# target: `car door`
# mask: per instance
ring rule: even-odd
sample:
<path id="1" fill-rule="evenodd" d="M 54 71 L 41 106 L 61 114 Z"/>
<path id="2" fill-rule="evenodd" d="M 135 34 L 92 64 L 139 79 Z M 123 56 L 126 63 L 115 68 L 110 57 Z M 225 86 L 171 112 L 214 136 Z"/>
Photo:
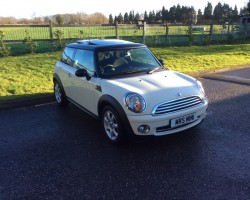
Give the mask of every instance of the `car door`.
<path id="1" fill-rule="evenodd" d="M 86 69 L 89 74 L 91 77 L 90 81 L 85 78 L 87 77 L 76 77 L 74 72 L 73 76 L 74 76 L 71 81 L 71 87 L 70 85 L 71 91 L 71 99 L 76 103 L 87 110 L 94 114 L 96 114 L 96 104 L 94 96 L 95 81 L 94 72 L 94 52 L 89 50 L 87 50 L 77 49 L 74 58 L 74 65 L 75 71 L 78 69 L 82 68 Z"/>

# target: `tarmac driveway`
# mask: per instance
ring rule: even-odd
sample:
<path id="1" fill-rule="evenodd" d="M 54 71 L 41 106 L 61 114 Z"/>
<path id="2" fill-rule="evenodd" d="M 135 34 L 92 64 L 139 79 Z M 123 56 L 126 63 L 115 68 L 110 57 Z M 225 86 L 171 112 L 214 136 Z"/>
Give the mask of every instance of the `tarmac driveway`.
<path id="1" fill-rule="evenodd" d="M 101 133 L 99 122 L 71 105 L 63 109 L 54 104 L 43 105 L 0 112 L 0 199 L 120 199 L 250 199 L 250 193 L 250 125 L 249 121 L 250 111 L 250 88 L 247 82 L 250 77 L 250 68 L 229 72 L 224 72 L 214 75 L 220 77 L 214 78 L 206 76 L 201 78 L 210 101 L 206 120 L 197 128 L 177 134 L 128 143 L 122 146 L 116 146 L 109 144 Z M 235 79 L 241 79 L 241 82 L 232 81 L 231 77 Z"/>

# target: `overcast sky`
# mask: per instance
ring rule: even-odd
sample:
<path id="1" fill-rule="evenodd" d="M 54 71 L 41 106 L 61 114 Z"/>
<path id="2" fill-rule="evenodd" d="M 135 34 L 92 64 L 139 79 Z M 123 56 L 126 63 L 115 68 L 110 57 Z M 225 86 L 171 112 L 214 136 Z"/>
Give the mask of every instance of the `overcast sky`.
<path id="1" fill-rule="evenodd" d="M 144 13 L 144 11 L 161 10 L 164 5 L 167 10 L 174 5 L 180 4 L 186 6 L 193 6 L 197 12 L 199 8 L 203 11 L 208 1 L 206 0 L 154 0 L 150 1 L 142 0 L 81 0 L 0 0 L 0 16 L 5 17 L 9 16 L 13 16 L 17 18 L 27 18 L 43 16 L 58 14 L 71 13 L 83 12 L 87 14 L 92 14 L 96 12 L 102 13 L 108 17 L 109 14 L 116 15 L 134 10 L 135 12 Z M 248 0 L 222 0 L 219 2 L 229 4 L 233 9 L 236 3 L 238 10 L 247 4 Z M 210 3 L 212 3 L 213 7 L 220 1 L 218 0 L 209 0 Z"/>

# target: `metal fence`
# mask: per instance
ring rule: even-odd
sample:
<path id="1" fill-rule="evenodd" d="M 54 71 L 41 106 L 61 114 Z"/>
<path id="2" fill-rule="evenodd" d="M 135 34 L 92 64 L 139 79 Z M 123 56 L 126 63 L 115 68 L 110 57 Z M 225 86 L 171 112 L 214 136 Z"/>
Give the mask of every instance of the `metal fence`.
<path id="1" fill-rule="evenodd" d="M 149 46 L 177 46 L 198 45 L 202 45 L 226 43 L 239 43 L 250 39 L 250 32 L 246 26 L 241 26 L 236 24 L 218 25 L 214 24 L 208 25 L 193 25 L 189 26 L 179 25 L 159 25 L 161 24 L 153 25 L 144 23 L 140 25 L 135 24 L 127 25 L 122 25 L 118 24 L 112 25 L 97 25 L 53 26 L 51 24 L 45 25 L 28 25 L 24 26 L 14 25 L 0 25 L 0 31 L 5 32 L 4 41 L 11 49 L 11 55 L 25 54 L 31 52 L 31 47 L 29 43 L 24 43 L 24 39 L 28 37 L 35 43 L 35 52 L 46 52 L 60 50 L 65 44 L 84 39 L 94 39 L 98 38 L 102 39 L 107 38 L 117 38 L 135 42 L 144 43 Z"/>

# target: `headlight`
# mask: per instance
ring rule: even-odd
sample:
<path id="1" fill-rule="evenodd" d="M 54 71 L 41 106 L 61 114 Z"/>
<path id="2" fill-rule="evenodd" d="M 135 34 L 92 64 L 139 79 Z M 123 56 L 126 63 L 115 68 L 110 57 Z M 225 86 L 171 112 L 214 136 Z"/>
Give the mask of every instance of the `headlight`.
<path id="1" fill-rule="evenodd" d="M 128 94 L 125 98 L 125 104 L 129 110 L 130 110 L 134 112 L 139 113 L 144 111 L 146 107 L 146 103 L 142 96 L 138 94 L 134 93 L 132 93 Z"/>
<path id="2" fill-rule="evenodd" d="M 197 80 L 197 87 L 199 88 L 200 92 L 203 96 L 205 96 L 205 92 L 201 82 Z"/>

